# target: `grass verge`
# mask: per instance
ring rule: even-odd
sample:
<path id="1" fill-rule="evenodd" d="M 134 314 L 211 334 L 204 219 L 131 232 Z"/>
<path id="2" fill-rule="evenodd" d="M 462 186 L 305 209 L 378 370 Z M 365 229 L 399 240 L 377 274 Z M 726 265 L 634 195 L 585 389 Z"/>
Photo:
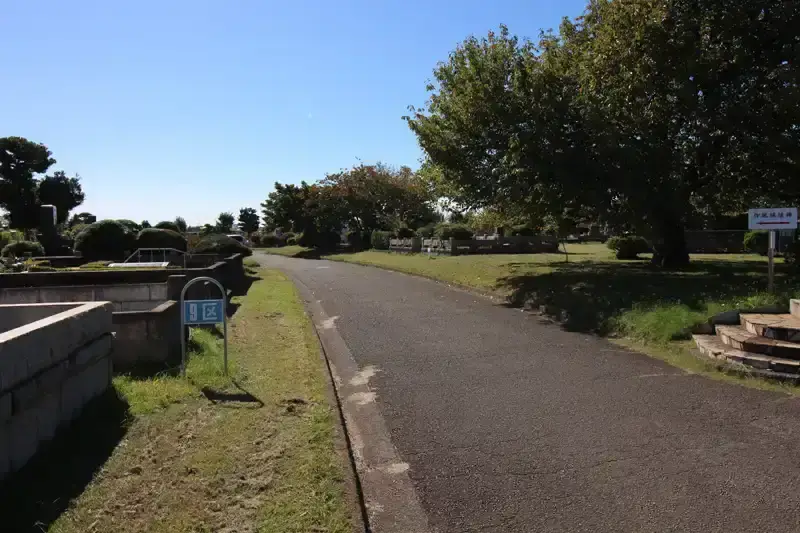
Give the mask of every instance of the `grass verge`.
<path id="1" fill-rule="evenodd" d="M 293 284 L 277 271 L 260 270 L 261 279 L 253 284 L 229 326 L 230 377 L 223 376 L 219 335 L 210 330 L 195 330 L 192 337 L 194 352 L 187 367 L 187 379 L 165 375 L 145 380 L 118 376 L 113 385 L 127 401 L 132 419 L 128 432 L 87 488 L 48 529 L 60 533 L 99 531 L 132 532 L 352 532 L 353 520 L 341 443 L 337 435 L 335 412 L 327 400 L 326 375 L 316 339 Z"/>
<path id="2" fill-rule="evenodd" d="M 766 258 L 757 255 L 735 254 L 695 254 L 689 267 L 673 272 L 651 267 L 643 255 L 643 260 L 623 261 L 616 259 L 603 244 L 569 244 L 567 254 L 476 255 L 451 257 L 369 251 L 351 254 L 325 255 L 326 259 L 379 267 L 422 276 L 478 290 L 505 298 L 513 305 L 539 309 L 563 322 L 565 328 L 612 337 L 632 348 L 694 372 L 702 372 L 764 386 L 764 380 L 752 380 L 739 371 L 716 374 L 717 364 L 697 358 L 689 341 L 691 327 L 722 311 L 753 308 L 768 305 L 787 305 L 789 298 L 797 295 L 792 276 L 779 259 L 776 265 L 776 294 L 766 293 Z M 310 252 L 299 247 L 278 249 L 282 255 L 309 256 Z"/>

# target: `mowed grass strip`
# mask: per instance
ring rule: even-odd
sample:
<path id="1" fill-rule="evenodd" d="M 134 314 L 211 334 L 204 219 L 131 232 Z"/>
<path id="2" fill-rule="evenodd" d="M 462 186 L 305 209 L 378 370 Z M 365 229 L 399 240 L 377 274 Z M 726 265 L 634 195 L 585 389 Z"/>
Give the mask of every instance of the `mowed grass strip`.
<path id="1" fill-rule="evenodd" d="M 345 474 L 346 463 L 337 436 L 337 417 L 326 396 L 326 373 L 314 333 L 293 284 L 277 271 L 260 270 L 261 280 L 254 282 L 229 326 L 229 354 L 233 376 L 226 378 L 222 372 L 221 341 L 213 331 L 193 330 L 194 353 L 187 368 L 188 379 L 166 376 L 142 380 L 129 377 L 115 378 L 115 386 L 128 402 L 133 419 L 125 437 L 93 481 L 48 530 L 61 533 L 96 532 L 353 532 L 352 512 Z"/>

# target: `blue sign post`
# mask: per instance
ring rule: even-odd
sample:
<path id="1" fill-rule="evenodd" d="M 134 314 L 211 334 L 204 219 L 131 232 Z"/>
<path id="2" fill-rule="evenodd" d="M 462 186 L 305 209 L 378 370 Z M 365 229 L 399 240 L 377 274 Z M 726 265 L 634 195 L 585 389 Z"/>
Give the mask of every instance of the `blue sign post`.
<path id="1" fill-rule="evenodd" d="M 180 297 L 181 317 L 181 338 L 182 350 L 181 375 L 185 375 L 186 365 L 186 343 L 185 326 L 190 325 L 209 325 L 223 323 L 224 361 L 224 373 L 228 375 L 227 332 L 227 322 L 225 310 L 226 294 L 224 287 L 216 280 L 209 277 L 199 277 L 191 280 L 183 287 Z M 221 299 L 193 300 L 184 300 L 185 292 L 196 282 L 212 283 L 220 290 Z"/>

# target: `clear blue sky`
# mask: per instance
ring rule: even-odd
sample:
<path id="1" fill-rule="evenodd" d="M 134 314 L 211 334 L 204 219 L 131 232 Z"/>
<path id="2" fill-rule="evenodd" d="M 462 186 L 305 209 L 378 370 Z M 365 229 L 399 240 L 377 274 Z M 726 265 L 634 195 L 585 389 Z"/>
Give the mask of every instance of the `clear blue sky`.
<path id="1" fill-rule="evenodd" d="M 81 208 L 102 217 L 157 221 L 183 215 L 191 224 L 211 222 L 219 212 L 259 206 L 275 182 L 315 181 L 330 172 L 364 161 L 416 167 L 421 154 L 415 138 L 401 119 L 409 105 L 422 105 L 426 98 L 425 86 L 436 64 L 469 34 L 483 35 L 503 22 L 517 35 L 535 38 L 540 28 L 557 27 L 563 15 L 578 16 L 586 0 L 283 0 L 159 0 L 120 1 L 100 0 L 5 0 L 0 11 L 0 50 L 4 50 L 0 85 L 0 136 L 19 135 L 48 145 L 58 162 L 54 168 L 81 175 L 86 201 Z"/>

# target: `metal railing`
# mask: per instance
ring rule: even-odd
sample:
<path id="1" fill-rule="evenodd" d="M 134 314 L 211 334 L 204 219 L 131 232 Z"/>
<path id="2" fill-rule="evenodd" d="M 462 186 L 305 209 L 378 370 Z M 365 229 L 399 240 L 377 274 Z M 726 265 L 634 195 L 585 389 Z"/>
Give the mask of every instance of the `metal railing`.
<path id="1" fill-rule="evenodd" d="M 177 254 L 180 258 L 183 268 L 186 268 L 186 253 L 187 252 L 172 248 L 139 248 L 128 257 L 123 263 L 136 262 L 154 262 L 154 255 L 157 259 L 159 252 L 161 256 L 162 262 L 173 262 L 168 258 L 168 254 Z M 142 254 L 144 253 L 148 254 L 149 261 L 142 261 Z"/>

